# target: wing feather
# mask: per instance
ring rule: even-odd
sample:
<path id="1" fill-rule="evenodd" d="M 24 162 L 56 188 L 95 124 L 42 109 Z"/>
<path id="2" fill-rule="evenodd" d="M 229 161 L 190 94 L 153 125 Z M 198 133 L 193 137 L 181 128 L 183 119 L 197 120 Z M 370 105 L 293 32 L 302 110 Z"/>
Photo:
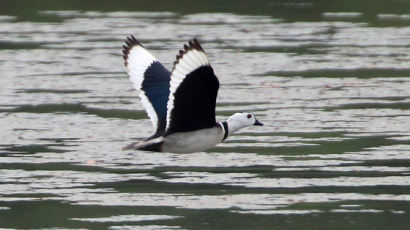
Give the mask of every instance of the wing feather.
<path id="1" fill-rule="evenodd" d="M 217 93 L 219 86 L 219 81 L 215 75 L 208 59 L 204 51 L 197 40 L 195 39 L 184 45 L 184 50 L 180 52 L 177 56 L 171 76 L 169 99 L 167 105 L 167 122 L 165 135 L 176 132 L 183 132 L 212 127 L 216 124 L 215 117 L 215 106 Z"/>
<path id="2" fill-rule="evenodd" d="M 142 103 L 151 121 L 153 126 L 156 131 L 153 137 L 161 136 L 164 133 L 166 125 L 166 109 L 169 93 L 170 74 L 156 58 L 142 46 L 140 42 L 132 35 L 126 39 L 126 45 L 123 46 L 123 56 L 127 70 L 134 87 L 141 92 L 139 94 Z"/>

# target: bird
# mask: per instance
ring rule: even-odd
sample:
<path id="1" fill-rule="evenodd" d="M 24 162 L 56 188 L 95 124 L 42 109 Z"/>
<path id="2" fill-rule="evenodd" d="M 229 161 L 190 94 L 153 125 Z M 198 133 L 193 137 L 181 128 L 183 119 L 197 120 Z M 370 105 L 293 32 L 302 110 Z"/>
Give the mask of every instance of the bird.
<path id="1" fill-rule="evenodd" d="M 126 145 L 122 150 L 141 150 L 157 152 L 184 153 L 191 153 L 204 151 L 224 141 L 236 131 L 249 126 L 263 126 L 261 122 L 257 120 L 254 114 L 250 112 L 239 112 L 232 115 L 225 121 L 217 123 L 215 115 L 216 100 L 219 87 L 219 82 L 204 50 L 196 38 L 189 41 L 177 55 L 171 72 L 166 69 L 134 36 L 130 35 L 126 39 L 122 49 L 124 63 L 133 86 L 139 91 L 139 96 L 155 131 L 153 135 L 141 141 Z"/>

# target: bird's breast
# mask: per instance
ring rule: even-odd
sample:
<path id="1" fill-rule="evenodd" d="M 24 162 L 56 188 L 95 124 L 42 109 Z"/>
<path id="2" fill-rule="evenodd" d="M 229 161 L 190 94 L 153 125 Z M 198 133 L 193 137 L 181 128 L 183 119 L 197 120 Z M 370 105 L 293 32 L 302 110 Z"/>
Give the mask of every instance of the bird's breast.
<path id="1" fill-rule="evenodd" d="M 166 152 L 183 153 L 187 153 L 198 152 L 203 151 L 212 147 L 213 147 L 222 141 L 224 134 L 223 129 L 219 126 L 215 126 L 215 127 L 186 132 L 173 133 L 163 138 L 164 142 L 162 146 L 162 151 Z"/>

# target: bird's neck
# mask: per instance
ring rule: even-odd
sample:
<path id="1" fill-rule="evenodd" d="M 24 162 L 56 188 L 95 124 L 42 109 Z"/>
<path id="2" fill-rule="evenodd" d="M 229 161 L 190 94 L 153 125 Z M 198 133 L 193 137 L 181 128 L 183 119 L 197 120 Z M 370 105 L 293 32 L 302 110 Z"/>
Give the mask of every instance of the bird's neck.
<path id="1" fill-rule="evenodd" d="M 222 126 L 224 131 L 224 135 L 222 141 L 223 141 L 227 138 L 229 134 L 229 129 L 228 124 L 225 120 L 224 122 L 221 122 L 221 126 Z"/>
<path id="2" fill-rule="evenodd" d="M 223 126 L 224 132 L 224 136 L 222 141 L 224 141 L 227 137 L 231 135 L 240 129 L 244 127 L 243 125 L 237 122 L 230 120 L 226 120 L 228 121 L 221 122 L 221 126 Z"/>

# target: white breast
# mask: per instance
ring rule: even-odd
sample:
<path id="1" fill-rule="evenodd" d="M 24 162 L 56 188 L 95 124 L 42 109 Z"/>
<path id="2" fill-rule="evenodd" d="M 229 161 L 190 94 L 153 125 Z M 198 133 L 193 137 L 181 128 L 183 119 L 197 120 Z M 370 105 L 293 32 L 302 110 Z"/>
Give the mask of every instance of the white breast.
<path id="1" fill-rule="evenodd" d="M 188 132 L 176 133 L 170 135 L 163 138 L 164 142 L 162 146 L 162 152 L 187 153 L 198 152 L 203 151 L 212 147 L 213 147 L 222 141 L 224 134 L 224 132 L 222 128 L 218 126 L 215 127 Z"/>

